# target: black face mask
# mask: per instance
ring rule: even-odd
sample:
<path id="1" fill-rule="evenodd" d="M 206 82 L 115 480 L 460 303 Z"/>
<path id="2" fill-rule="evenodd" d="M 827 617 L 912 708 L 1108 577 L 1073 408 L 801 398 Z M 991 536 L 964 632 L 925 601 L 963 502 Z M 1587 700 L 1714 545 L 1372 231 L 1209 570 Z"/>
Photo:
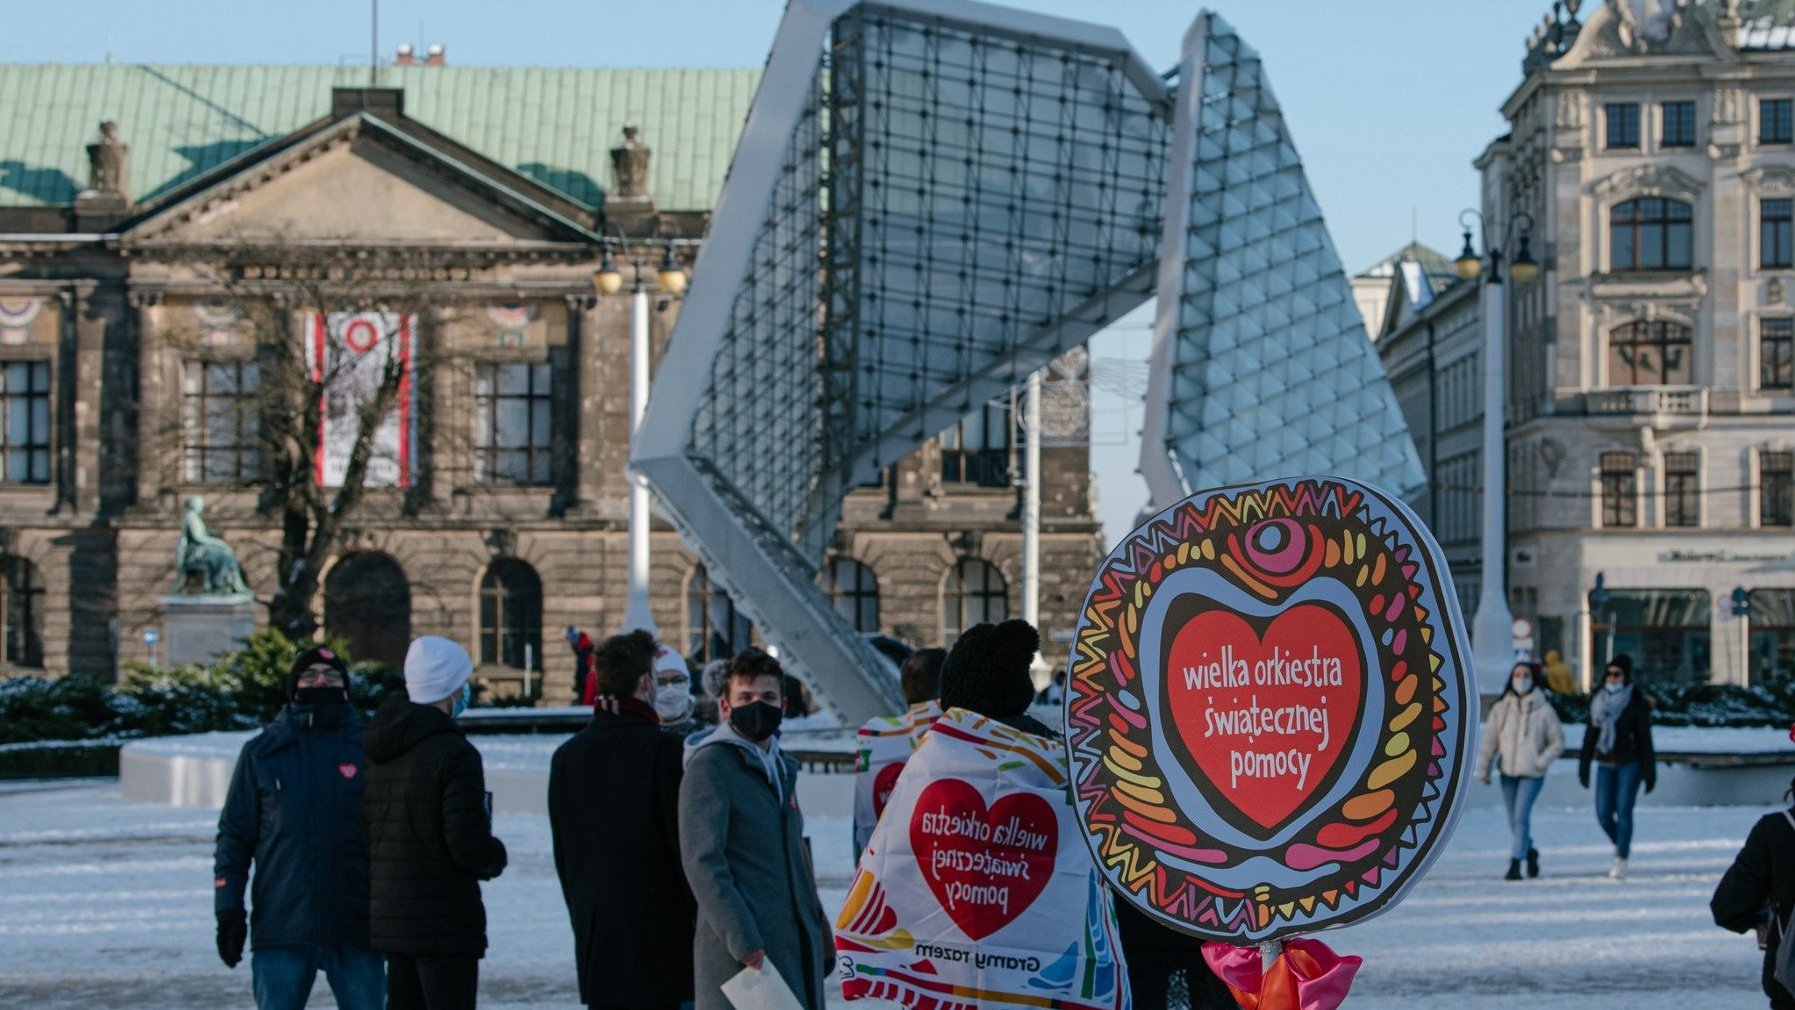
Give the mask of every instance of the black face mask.
<path id="1" fill-rule="evenodd" d="M 346 703 L 348 699 L 347 689 L 343 687 L 297 687 L 294 692 L 294 703 L 299 706 L 317 707 Z"/>
<path id="2" fill-rule="evenodd" d="M 780 707 L 765 702 L 758 701 L 747 704 L 732 706 L 728 719 L 733 729 L 744 738 L 757 743 L 764 741 L 773 735 L 780 725 L 783 713 Z"/>

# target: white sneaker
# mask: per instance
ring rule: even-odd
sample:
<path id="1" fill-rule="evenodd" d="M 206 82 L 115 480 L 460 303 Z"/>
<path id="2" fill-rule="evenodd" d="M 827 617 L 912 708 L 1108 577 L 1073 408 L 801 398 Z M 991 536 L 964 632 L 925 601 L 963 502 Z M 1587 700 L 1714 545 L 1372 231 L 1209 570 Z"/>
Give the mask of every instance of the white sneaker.
<path id="1" fill-rule="evenodd" d="M 1615 880 L 1625 880 L 1627 873 L 1627 859 L 1618 856 L 1613 859 L 1610 869 L 1607 874 L 1608 878 Z"/>

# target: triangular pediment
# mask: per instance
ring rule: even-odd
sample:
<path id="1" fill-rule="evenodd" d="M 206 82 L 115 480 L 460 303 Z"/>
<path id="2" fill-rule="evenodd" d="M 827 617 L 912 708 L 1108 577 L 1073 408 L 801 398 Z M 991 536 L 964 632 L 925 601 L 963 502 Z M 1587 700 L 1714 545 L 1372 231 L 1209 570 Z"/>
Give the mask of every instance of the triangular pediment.
<path id="1" fill-rule="evenodd" d="M 1594 62 L 1631 59 L 1646 56 L 1691 56 L 1738 63 L 1740 54 L 1722 38 L 1713 11 L 1699 4 L 1685 4 L 1670 0 L 1622 0 L 1597 4 L 1570 50 L 1552 64 L 1555 70 L 1573 69 Z"/>
<path id="2" fill-rule="evenodd" d="M 597 234 L 532 200 L 499 178 L 475 170 L 368 114 L 342 119 L 266 157 L 223 168 L 215 176 L 125 228 L 125 241 L 142 245 L 258 242 L 485 247 L 522 243 L 597 243 Z"/>

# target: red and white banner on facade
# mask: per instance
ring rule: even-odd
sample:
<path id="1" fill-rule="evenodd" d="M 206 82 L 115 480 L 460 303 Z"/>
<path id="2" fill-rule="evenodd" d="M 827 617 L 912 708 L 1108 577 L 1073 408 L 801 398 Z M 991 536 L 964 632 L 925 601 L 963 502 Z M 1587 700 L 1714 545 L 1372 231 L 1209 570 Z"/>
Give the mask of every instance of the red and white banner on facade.
<path id="1" fill-rule="evenodd" d="M 408 487 L 411 483 L 411 464 L 415 456 L 413 342 L 417 317 L 392 313 L 310 313 L 307 322 L 306 360 L 313 381 L 321 384 L 319 441 L 315 452 L 315 480 L 320 487 L 341 487 L 359 432 L 358 416 L 363 406 L 377 398 L 390 364 L 397 358 L 400 371 L 396 402 L 373 432 L 364 481 L 365 487 Z"/>

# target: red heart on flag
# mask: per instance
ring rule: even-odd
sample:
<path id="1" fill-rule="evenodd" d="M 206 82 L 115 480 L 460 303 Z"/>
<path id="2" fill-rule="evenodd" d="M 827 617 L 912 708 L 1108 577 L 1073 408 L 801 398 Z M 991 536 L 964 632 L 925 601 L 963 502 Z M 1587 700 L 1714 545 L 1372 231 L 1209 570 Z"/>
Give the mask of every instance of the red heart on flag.
<path id="1" fill-rule="evenodd" d="M 357 766 L 352 763 L 343 763 L 338 766 L 339 773 L 347 780 L 353 780 L 356 776 L 358 772 Z"/>
<path id="2" fill-rule="evenodd" d="M 1033 904 L 1052 876 L 1057 853 L 1058 825 L 1054 810 L 1045 799 L 1031 793 L 1010 793 L 989 807 L 971 785 L 960 779 L 940 779 L 929 784 L 920 794 L 910 817 L 910 841 L 925 882 L 954 923 L 973 941 L 981 940 L 1007 925 Z"/>
<path id="3" fill-rule="evenodd" d="M 906 762 L 895 762 L 880 769 L 875 776 L 872 789 L 872 795 L 875 817 L 881 816 Z"/>
<path id="4" fill-rule="evenodd" d="M 1209 793 L 1270 833 L 1319 794 L 1358 730 L 1365 672 L 1357 637 L 1340 613 L 1319 604 L 1298 604 L 1266 621 L 1252 622 L 1228 610 L 1208 610 L 1187 621 L 1175 635 L 1166 664 L 1165 691 L 1176 740 L 1208 785 Z M 1223 816 L 1244 829 L 1252 828 L 1222 808 Z"/>

